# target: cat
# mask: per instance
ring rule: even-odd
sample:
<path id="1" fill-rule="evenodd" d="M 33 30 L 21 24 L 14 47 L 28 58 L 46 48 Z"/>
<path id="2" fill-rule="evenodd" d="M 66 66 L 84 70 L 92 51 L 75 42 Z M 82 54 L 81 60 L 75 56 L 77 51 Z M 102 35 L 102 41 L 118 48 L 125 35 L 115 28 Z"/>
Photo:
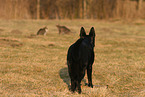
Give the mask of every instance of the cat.
<path id="1" fill-rule="evenodd" d="M 48 29 L 49 28 L 45 27 L 40 29 L 39 30 L 37 33 L 37 35 L 44 35 L 45 36 L 48 31 Z"/>

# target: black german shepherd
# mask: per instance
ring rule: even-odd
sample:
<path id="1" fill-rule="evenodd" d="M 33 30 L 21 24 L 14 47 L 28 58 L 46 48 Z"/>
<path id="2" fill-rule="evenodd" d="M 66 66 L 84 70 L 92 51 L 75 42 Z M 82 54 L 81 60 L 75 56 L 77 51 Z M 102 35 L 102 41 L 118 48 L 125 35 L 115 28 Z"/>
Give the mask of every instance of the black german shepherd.
<path id="1" fill-rule="evenodd" d="M 88 86 L 93 88 L 92 79 L 92 65 L 94 61 L 94 54 L 95 38 L 95 31 L 93 27 L 91 29 L 89 35 L 86 35 L 86 33 L 83 27 L 82 27 L 80 31 L 80 39 L 78 39 L 75 43 L 71 45 L 68 51 L 67 58 L 67 62 L 69 75 L 71 80 L 71 90 L 73 93 L 76 89 L 77 87 L 78 93 L 81 93 L 81 88 L 80 84 L 82 79 L 84 78 L 86 69 L 87 69 L 88 85 Z"/>

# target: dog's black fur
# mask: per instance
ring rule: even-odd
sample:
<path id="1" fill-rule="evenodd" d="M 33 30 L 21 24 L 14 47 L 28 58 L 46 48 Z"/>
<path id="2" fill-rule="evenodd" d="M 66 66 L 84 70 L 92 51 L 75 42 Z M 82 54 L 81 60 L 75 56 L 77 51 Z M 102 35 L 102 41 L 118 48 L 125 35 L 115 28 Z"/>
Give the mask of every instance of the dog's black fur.
<path id="1" fill-rule="evenodd" d="M 95 38 L 95 31 L 93 27 L 91 29 L 89 35 L 86 35 L 86 33 L 83 27 L 82 27 L 80 31 L 80 39 L 77 40 L 74 44 L 70 46 L 69 51 L 68 49 L 67 60 L 68 70 L 71 81 L 71 90 L 73 93 L 76 89 L 77 87 L 78 93 L 81 93 L 81 87 L 80 85 L 81 81 L 84 77 L 86 69 L 87 69 L 88 85 L 88 86 L 93 88 L 92 79 L 92 65 L 94 61 L 94 54 Z"/>

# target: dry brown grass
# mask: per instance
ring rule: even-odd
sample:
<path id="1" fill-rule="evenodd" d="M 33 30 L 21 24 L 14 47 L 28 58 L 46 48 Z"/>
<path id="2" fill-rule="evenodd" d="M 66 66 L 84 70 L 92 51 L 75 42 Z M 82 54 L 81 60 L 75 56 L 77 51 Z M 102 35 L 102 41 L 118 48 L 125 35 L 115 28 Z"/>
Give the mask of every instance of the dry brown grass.
<path id="1" fill-rule="evenodd" d="M 40 21 L 26 20 L 28 21 L 22 20 L 8 21 L 0 20 L 0 28 L 4 30 L 0 34 L 0 96 L 52 96 L 61 97 L 65 96 L 100 97 L 119 97 L 117 96 L 126 97 L 135 96 L 140 97 L 145 95 L 145 60 L 145 29 L 144 24 L 140 25 L 133 23 L 113 22 L 90 20 L 57 21 L 58 20 L 50 21 L 46 21 L 42 20 Z M 69 90 L 70 81 L 67 70 L 66 59 L 67 50 L 70 45 L 76 41 L 79 37 L 79 30 L 82 25 L 88 32 L 91 27 L 94 26 L 96 31 L 95 61 L 93 68 L 93 84 L 96 86 L 92 89 L 84 85 L 87 81 L 86 75 L 82 83 L 82 94 L 78 94 L 76 93 L 72 94 Z M 54 26 L 57 24 L 66 25 L 77 33 L 69 35 L 59 35 L 56 27 Z M 35 36 L 35 35 L 39 28 L 44 27 L 42 26 L 47 26 L 49 30 L 46 36 Z M 10 32 L 14 29 L 18 29 L 24 33 L 18 34 L 14 34 Z M 108 88 L 105 86 L 108 85 Z"/>

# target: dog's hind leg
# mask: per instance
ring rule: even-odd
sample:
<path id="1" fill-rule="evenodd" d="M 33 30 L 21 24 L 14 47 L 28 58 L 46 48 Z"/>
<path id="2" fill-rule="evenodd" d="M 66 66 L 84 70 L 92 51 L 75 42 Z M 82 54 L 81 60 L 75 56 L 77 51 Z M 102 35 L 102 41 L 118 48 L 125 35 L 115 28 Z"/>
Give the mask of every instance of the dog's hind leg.
<path id="1" fill-rule="evenodd" d="M 81 86 L 80 82 L 82 81 L 77 81 L 77 88 L 79 95 L 81 92 Z"/>
<path id="2" fill-rule="evenodd" d="M 75 80 L 71 79 L 71 90 L 73 93 L 76 89 L 76 85 L 77 85 Z"/>
<path id="3" fill-rule="evenodd" d="M 92 79 L 92 65 L 88 65 L 87 70 L 88 83 L 88 86 L 93 88 Z"/>

